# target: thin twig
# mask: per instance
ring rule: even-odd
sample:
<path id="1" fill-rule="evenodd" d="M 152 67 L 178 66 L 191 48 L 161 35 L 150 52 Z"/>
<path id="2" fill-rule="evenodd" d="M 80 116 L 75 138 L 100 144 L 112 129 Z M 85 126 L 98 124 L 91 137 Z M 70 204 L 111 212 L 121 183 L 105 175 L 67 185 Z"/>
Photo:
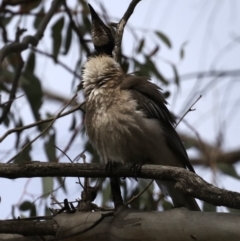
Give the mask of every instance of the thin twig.
<path id="1" fill-rule="evenodd" d="M 61 66 L 66 70 L 72 74 L 76 77 L 80 79 L 81 79 L 81 76 L 77 74 L 77 72 L 72 70 L 71 68 L 70 68 L 64 63 L 55 58 L 54 55 L 48 53 L 33 47 L 30 48 L 35 52 L 46 56 L 52 58 L 52 59 L 55 63 L 60 65 Z"/>
<path id="2" fill-rule="evenodd" d="M 132 1 L 129 6 L 119 23 L 117 25 L 115 39 L 115 45 L 113 53 L 114 60 L 115 59 L 118 63 L 120 60 L 121 46 L 124 29 L 125 26 L 128 20 L 132 14 L 136 6 L 141 0 L 132 0 Z"/>
<path id="3" fill-rule="evenodd" d="M 67 157 L 70 162 L 73 162 L 70 158 L 66 153 L 72 145 L 73 142 L 77 136 L 77 134 L 81 133 L 80 132 L 80 129 L 83 127 L 81 122 L 75 129 L 72 135 L 65 148 L 63 149 L 65 150 L 62 150 L 56 146 L 55 146 L 62 154 L 58 156 L 56 161 L 58 162 L 60 158 L 64 155 Z"/>
<path id="4" fill-rule="evenodd" d="M 23 130 L 27 129 L 43 124 L 54 120 L 55 118 L 55 116 L 45 120 L 41 120 L 25 126 L 19 127 L 12 129 L 8 130 L 0 139 L 0 143 L 9 135 L 12 133 L 19 132 L 23 131 Z M 60 118 L 65 116 L 76 111 L 76 110 L 80 110 L 84 111 L 81 107 L 86 103 L 84 102 L 74 107 L 68 111 L 65 112 L 59 115 L 57 118 Z"/>
<path id="5" fill-rule="evenodd" d="M 197 99 L 190 107 L 184 114 L 177 123 L 175 127 L 176 128 L 183 119 L 189 112 L 194 111 L 196 110 L 191 108 L 201 99 L 202 95 L 200 95 Z"/>
<path id="6" fill-rule="evenodd" d="M 55 121 L 67 107 L 77 96 L 77 92 L 64 106 L 60 111 L 49 124 L 44 130 L 31 141 L 24 146 L 20 151 L 7 162 L 8 163 L 12 162 L 13 160 L 22 154 L 24 150 L 28 147 L 41 136 L 52 126 Z"/>
<path id="7" fill-rule="evenodd" d="M 63 5 L 69 18 L 72 29 L 74 30 L 78 37 L 82 47 L 84 48 L 88 56 L 89 54 L 90 56 L 90 51 L 86 43 L 84 37 L 83 39 L 83 34 L 81 32 L 79 27 L 77 26 L 76 25 L 72 17 L 72 14 L 66 3 L 66 0 L 64 0 Z"/>
<path id="8" fill-rule="evenodd" d="M 208 163 L 210 164 L 210 159 L 209 155 L 208 151 L 209 152 L 206 147 L 206 146 L 201 139 L 200 135 L 199 134 L 186 120 L 182 120 L 185 125 L 190 129 L 193 131 L 197 138 L 199 142 L 201 147 L 202 153 L 204 153 Z"/>
<path id="9" fill-rule="evenodd" d="M 114 216 L 114 212 L 115 211 L 101 214 L 101 217 L 93 223 L 93 224 L 86 228 L 81 231 L 77 232 L 73 234 L 68 235 L 67 237 L 63 237 L 55 239 L 53 239 L 54 241 L 59 240 L 60 240 L 73 237 L 76 236 L 78 236 L 89 231 L 95 227 L 104 220 L 104 218 L 112 216 Z"/>
<path id="10" fill-rule="evenodd" d="M 22 97 L 26 95 L 24 94 L 21 95 L 16 97 L 9 100 L 5 102 L 0 104 L 0 108 L 1 107 L 9 103 L 10 102 L 12 102 L 16 100 L 17 99 L 18 99 Z"/>
<path id="11" fill-rule="evenodd" d="M 231 70 L 213 70 L 198 72 L 194 72 L 181 75 L 178 77 L 182 80 L 180 81 L 187 80 L 196 78 L 212 78 L 210 77 L 222 78 L 230 76 L 234 77 L 235 76 L 239 76 L 240 74 L 240 70 L 238 69 L 235 69 Z M 169 79 L 171 78 L 167 79 L 170 81 L 174 81 L 174 79 Z"/>
<path id="12" fill-rule="evenodd" d="M 59 150 L 62 154 L 66 156 L 71 163 L 73 163 L 73 162 L 70 157 L 65 153 L 67 152 L 65 152 L 55 145 L 53 145 L 55 148 Z M 57 160 L 57 162 L 58 162 L 58 161 Z"/>
<path id="13" fill-rule="evenodd" d="M 152 184 L 154 180 L 151 180 L 147 186 L 140 192 L 138 194 L 134 196 L 129 200 L 125 203 L 124 204 L 124 205 L 128 205 L 135 200 L 141 196 Z"/>

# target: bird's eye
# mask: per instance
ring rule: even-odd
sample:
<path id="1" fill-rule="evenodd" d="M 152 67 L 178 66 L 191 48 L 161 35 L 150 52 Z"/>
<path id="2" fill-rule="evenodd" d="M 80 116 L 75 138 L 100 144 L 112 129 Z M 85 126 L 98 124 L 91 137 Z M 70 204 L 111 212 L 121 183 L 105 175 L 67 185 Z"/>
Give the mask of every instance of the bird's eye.
<path id="1" fill-rule="evenodd" d="M 100 79 L 98 83 L 99 88 L 100 87 L 105 84 L 106 81 L 104 79 Z"/>

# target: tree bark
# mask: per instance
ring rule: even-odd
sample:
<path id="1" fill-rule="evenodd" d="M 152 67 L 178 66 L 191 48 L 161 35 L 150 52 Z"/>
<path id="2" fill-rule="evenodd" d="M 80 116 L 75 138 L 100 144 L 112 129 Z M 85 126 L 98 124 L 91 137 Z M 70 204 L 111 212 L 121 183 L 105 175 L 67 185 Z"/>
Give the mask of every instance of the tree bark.
<path id="1" fill-rule="evenodd" d="M 48 236 L 47 240 L 51 240 L 84 241 L 104 241 L 109 240 L 113 241 L 128 240 L 137 240 L 142 241 L 150 240 L 173 241 L 199 240 L 210 241 L 214 240 L 221 241 L 240 241 L 240 235 L 239 229 L 240 225 L 240 215 L 228 213 L 208 213 L 189 211 L 183 208 L 181 209 L 178 208 L 162 212 L 147 212 L 129 209 L 125 209 L 115 213 L 103 212 L 77 212 L 73 214 L 62 213 L 54 218 L 54 222 L 50 220 L 54 231 L 57 226 L 60 227 L 55 231 L 55 235 L 51 238 Z M 23 220 L 12 221 L 11 233 L 21 230 L 17 227 L 20 223 L 25 223 L 25 231 L 29 223 Z M 25 240 L 38 240 L 36 236 L 43 236 L 41 232 L 36 230 L 35 235 Z M 0 221 L 0 229 L 5 223 L 10 221 Z M 0 235 L 0 240 L 9 236 L 5 235 Z M 49 227 L 49 221 L 45 221 L 44 223 Z M 18 241 L 18 239 L 12 238 L 11 241 Z M 29 234 L 32 234 L 32 230 L 29 229 Z M 24 232 L 25 236 L 28 233 Z"/>

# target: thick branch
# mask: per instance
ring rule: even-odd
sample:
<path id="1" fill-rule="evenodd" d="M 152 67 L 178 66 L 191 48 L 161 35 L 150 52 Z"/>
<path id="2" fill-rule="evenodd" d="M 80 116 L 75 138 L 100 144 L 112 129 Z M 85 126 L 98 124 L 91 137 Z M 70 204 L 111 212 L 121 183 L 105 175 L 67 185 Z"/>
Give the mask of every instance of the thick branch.
<path id="1" fill-rule="evenodd" d="M 43 235 L 41 236 L 50 235 L 55 235 L 57 230 L 59 226 L 54 220 L 43 222 L 37 221 L 39 220 L 33 221 L 21 219 L 20 219 L 18 220 L 12 220 L 0 221 L 0 233 L 16 233 L 24 235 Z"/>
<path id="2" fill-rule="evenodd" d="M 52 224 L 52 231 L 48 234 L 55 235 L 55 240 L 96 240 L 100 241 L 111 240 L 158 240 L 165 241 L 176 240 L 180 241 L 193 240 L 201 240 L 210 241 L 214 240 L 223 241 L 240 241 L 240 235 L 239 229 L 240 223 L 240 219 L 239 215 L 228 213 L 211 213 L 195 212 L 182 209 L 175 209 L 163 212 L 141 212 L 138 210 L 126 209 L 108 216 L 105 212 L 77 212 L 70 214 L 63 213 L 55 217 L 53 221 L 56 221 L 57 225 L 49 221 L 38 223 L 39 227 L 46 225 L 46 230 L 50 230 L 50 224 Z M 43 236 L 47 231 L 38 229 L 32 230 L 33 225 L 29 221 L 19 220 L 14 221 L 0 221 L 0 233 L 7 222 L 12 223 L 8 230 L 4 229 L 6 233 L 17 233 L 22 234 L 20 227 L 29 232 L 29 233 L 24 232 L 25 235 L 30 235 L 34 232 L 34 236 L 38 235 Z M 6 238 L 6 234 L 0 235 L 0 239 Z M 36 240 L 36 237 L 29 237 L 30 240 Z M 19 240 L 12 237 L 11 241 L 15 241 Z M 43 238 L 41 240 L 47 240 Z"/>
<path id="3" fill-rule="evenodd" d="M 132 14 L 136 6 L 141 0 L 132 0 L 132 1 L 129 6 L 127 10 L 124 15 L 120 21 L 117 25 L 115 39 L 115 45 L 114 49 L 113 54 L 114 59 L 118 62 L 120 61 L 120 57 L 121 47 L 122 40 L 124 29 L 125 26 L 128 20 Z"/>
<path id="4" fill-rule="evenodd" d="M 230 191 L 218 188 L 208 183 L 197 175 L 187 170 L 181 168 L 155 165 L 144 165 L 141 172 L 136 176 L 140 178 L 159 179 L 167 181 L 172 181 L 176 182 L 175 188 L 184 193 L 217 206 L 226 206 L 232 208 L 240 209 L 240 193 Z M 104 164 L 86 164 L 54 163 L 32 162 L 31 163 L 21 164 L 0 164 L 0 177 L 12 179 L 14 178 L 33 177 L 59 176 L 80 177 L 131 177 L 135 178 L 135 174 L 130 170 L 130 166 L 123 166 L 119 164 L 117 169 L 113 169 L 110 174 L 106 169 Z"/>

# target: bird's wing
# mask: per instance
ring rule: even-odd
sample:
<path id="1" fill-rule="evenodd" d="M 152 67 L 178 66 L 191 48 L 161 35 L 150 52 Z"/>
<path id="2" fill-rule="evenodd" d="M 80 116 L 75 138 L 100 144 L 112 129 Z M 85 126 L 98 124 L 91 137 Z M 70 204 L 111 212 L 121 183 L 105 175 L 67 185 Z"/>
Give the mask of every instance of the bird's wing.
<path id="1" fill-rule="evenodd" d="M 162 127 L 164 131 L 164 136 L 167 143 L 170 148 L 176 155 L 183 164 L 186 168 L 187 167 L 190 171 L 195 172 L 191 164 L 190 164 L 188 156 L 184 147 L 177 133 L 174 128 L 175 121 L 174 118 L 166 106 L 167 103 L 162 93 L 160 88 L 156 85 L 148 81 L 148 77 L 140 77 L 136 76 L 126 75 L 123 79 L 121 86 L 121 88 L 131 91 L 132 96 L 136 100 L 138 104 L 138 108 L 142 110 L 145 114 L 147 118 L 151 118 L 156 119 L 160 122 Z"/>

